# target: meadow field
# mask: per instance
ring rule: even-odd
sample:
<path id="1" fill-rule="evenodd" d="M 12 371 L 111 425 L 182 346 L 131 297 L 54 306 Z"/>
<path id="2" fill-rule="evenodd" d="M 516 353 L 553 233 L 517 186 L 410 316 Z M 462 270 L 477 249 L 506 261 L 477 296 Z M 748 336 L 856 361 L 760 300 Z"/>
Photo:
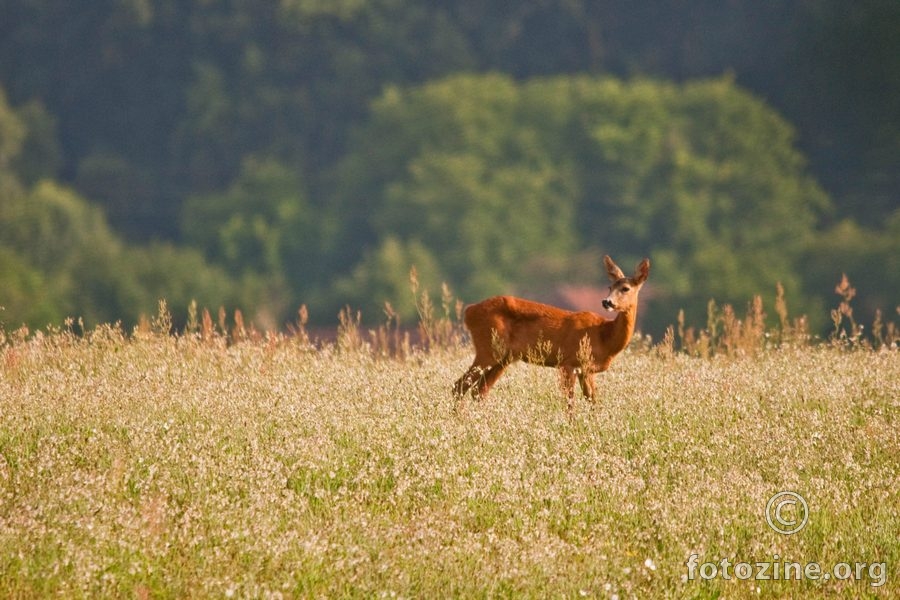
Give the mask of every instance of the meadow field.
<path id="1" fill-rule="evenodd" d="M 831 345 L 785 344 L 755 353 L 718 353 L 705 359 L 634 342 L 597 381 L 599 402 L 566 409 L 554 370 L 522 365 L 512 367 L 485 401 L 454 401 L 450 388 L 472 359 L 466 343 L 384 357 L 363 342 L 311 345 L 301 336 L 259 336 L 240 340 L 148 330 L 126 334 L 112 326 L 81 334 L 63 331 L 0 337 L 0 598 L 89 598 L 445 598 L 649 598 L 898 597 L 900 586 L 900 353 Z M 767 502 L 783 491 L 797 492 L 807 504 L 785 506 L 776 523 L 807 522 L 796 534 L 782 534 L 767 522 Z"/>

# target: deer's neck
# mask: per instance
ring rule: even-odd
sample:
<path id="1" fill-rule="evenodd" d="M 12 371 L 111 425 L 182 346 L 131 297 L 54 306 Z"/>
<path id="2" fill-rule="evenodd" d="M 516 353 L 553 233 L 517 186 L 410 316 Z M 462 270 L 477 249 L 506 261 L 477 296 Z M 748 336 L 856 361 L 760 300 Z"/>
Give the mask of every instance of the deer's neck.
<path id="1" fill-rule="evenodd" d="M 619 353 L 629 344 L 634 332 L 636 320 L 636 308 L 632 307 L 617 314 L 616 318 L 612 321 L 605 322 L 601 327 L 601 337 L 603 341 L 602 346 L 605 349 L 607 358 L 611 358 Z"/>

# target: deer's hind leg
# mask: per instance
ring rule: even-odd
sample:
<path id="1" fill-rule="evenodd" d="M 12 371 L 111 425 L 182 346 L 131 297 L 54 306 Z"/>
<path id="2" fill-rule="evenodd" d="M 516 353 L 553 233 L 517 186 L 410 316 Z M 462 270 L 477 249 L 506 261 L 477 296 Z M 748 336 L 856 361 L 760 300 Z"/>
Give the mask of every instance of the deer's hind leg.
<path id="1" fill-rule="evenodd" d="M 477 381 L 480 376 L 480 369 L 474 364 L 467 369 L 467 370 L 455 383 L 453 389 L 454 395 L 460 398 L 468 392 Z"/>
<path id="2" fill-rule="evenodd" d="M 508 364 L 502 363 L 498 363 L 488 367 L 479 381 L 476 390 L 476 395 L 482 398 L 486 397 L 491 388 L 500 377 Z"/>
<path id="3" fill-rule="evenodd" d="M 454 392 L 457 397 L 461 397 L 471 390 L 473 397 L 478 398 L 484 398 L 502 374 L 506 366 L 505 364 L 497 363 L 486 365 L 481 365 L 476 362 L 472 364 L 460 379 L 457 380 L 454 386 Z"/>
<path id="4" fill-rule="evenodd" d="M 568 409 L 572 409 L 574 405 L 574 389 L 576 377 L 576 373 L 574 368 L 567 366 L 559 366 L 560 386 L 566 397 Z"/>
<path id="5" fill-rule="evenodd" d="M 503 365 L 496 364 L 488 365 L 482 365 L 475 361 L 457 381 L 453 386 L 453 393 L 459 398 L 463 397 L 471 390 L 473 397 L 482 397 L 486 396 L 489 389 L 497 380 L 503 372 Z"/>

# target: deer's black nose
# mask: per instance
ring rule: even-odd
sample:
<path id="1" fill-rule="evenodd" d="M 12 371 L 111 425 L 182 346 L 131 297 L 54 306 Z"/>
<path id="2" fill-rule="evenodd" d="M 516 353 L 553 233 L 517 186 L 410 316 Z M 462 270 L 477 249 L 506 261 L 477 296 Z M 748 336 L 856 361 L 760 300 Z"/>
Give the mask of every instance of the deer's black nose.
<path id="1" fill-rule="evenodd" d="M 614 308 L 614 304 L 608 299 L 604 299 L 601 303 L 604 309 L 609 310 L 613 310 Z"/>

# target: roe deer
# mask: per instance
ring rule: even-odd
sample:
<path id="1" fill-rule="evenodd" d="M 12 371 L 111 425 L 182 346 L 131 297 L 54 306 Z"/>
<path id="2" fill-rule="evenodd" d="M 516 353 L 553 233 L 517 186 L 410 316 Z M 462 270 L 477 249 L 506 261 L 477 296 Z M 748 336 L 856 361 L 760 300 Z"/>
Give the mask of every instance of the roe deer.
<path id="1" fill-rule="evenodd" d="M 518 360 L 559 368 L 562 386 L 571 408 L 576 375 L 585 398 L 593 402 L 595 393 L 594 374 L 607 370 L 613 358 L 627 346 L 634 332 L 639 292 L 649 274 L 650 260 L 643 259 L 632 277 L 627 277 L 608 255 L 603 260 L 611 283 L 609 296 L 601 302 L 604 308 L 618 313 L 612 321 L 592 312 L 574 312 L 511 296 L 492 297 L 467 307 L 464 314 L 464 321 L 471 334 L 476 353 L 473 363 L 454 386 L 455 395 L 460 398 L 471 390 L 473 397 L 484 397 L 509 364 Z"/>

